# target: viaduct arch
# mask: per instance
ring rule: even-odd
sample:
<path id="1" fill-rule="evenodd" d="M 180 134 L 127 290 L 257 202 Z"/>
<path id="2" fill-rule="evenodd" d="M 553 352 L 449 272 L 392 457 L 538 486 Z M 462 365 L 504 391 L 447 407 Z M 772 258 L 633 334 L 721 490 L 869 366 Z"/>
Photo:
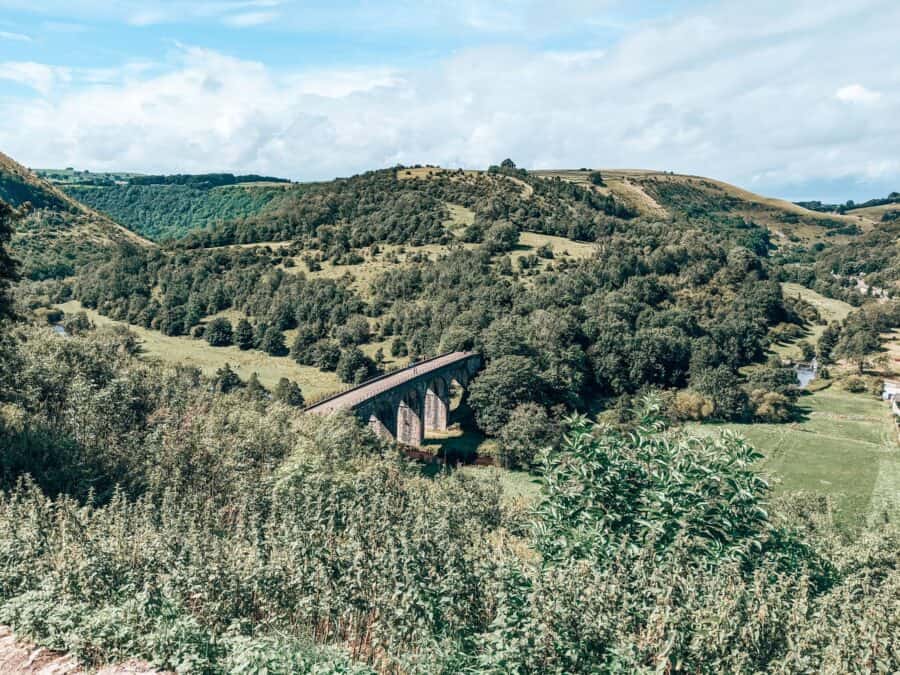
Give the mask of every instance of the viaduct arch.
<path id="1" fill-rule="evenodd" d="M 327 398 L 308 407 L 305 412 L 316 414 L 330 414 L 339 410 L 351 410 L 380 436 L 393 439 L 402 444 L 417 447 L 421 445 L 426 431 L 447 429 L 449 414 L 451 385 L 455 381 L 465 389 L 482 364 L 480 355 L 473 352 L 452 352 L 413 364 L 403 369 L 367 381 L 349 390 Z"/>

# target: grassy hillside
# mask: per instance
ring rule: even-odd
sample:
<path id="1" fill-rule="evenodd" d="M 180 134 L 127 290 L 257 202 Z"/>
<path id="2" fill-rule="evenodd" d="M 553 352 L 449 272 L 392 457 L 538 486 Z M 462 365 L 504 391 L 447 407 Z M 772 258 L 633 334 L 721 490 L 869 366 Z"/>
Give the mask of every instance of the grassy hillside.
<path id="1" fill-rule="evenodd" d="M 299 383 L 307 399 L 312 399 L 340 389 L 342 385 L 334 373 L 326 373 L 312 367 L 299 365 L 287 356 L 282 357 L 272 356 L 256 350 L 242 351 L 234 346 L 214 348 L 202 340 L 195 340 L 188 337 L 166 336 L 160 332 L 133 325 L 129 328 L 136 333 L 140 343 L 143 357 L 171 364 L 180 364 L 197 367 L 206 375 L 212 377 L 216 371 L 227 363 L 245 381 L 255 372 L 264 386 L 273 388 L 282 376 Z M 128 325 L 104 316 L 93 310 L 84 307 L 76 300 L 58 305 L 68 316 L 84 311 L 96 326 Z"/>
<path id="2" fill-rule="evenodd" d="M 865 207 L 848 211 L 848 215 L 857 216 L 868 219 L 875 222 L 885 222 L 889 220 L 897 220 L 896 214 L 900 214 L 900 203 L 888 203 L 869 207 Z"/>
<path id="3" fill-rule="evenodd" d="M 82 265 L 104 259 L 111 248 L 121 244 L 147 246 L 149 242 L 119 225 L 107 217 L 73 199 L 10 158 L 0 152 L 0 197 L 16 207 L 30 204 L 27 216 L 18 224 L 13 241 L 13 252 L 22 263 L 24 276 L 39 279 L 70 276 Z"/>
<path id="4" fill-rule="evenodd" d="M 823 239 L 841 239 L 872 228 L 875 224 L 874 220 L 860 215 L 840 215 L 815 212 L 784 200 L 765 197 L 727 183 L 709 178 L 652 171 L 606 169 L 601 171 L 605 186 L 595 187 L 598 191 L 610 193 L 625 201 L 645 215 L 652 217 L 678 216 L 685 217 L 737 217 L 750 220 L 766 227 L 773 233 L 775 239 L 798 242 L 811 242 Z M 561 171 L 536 171 L 536 176 L 559 177 L 564 180 L 589 185 L 590 170 L 565 170 Z"/>

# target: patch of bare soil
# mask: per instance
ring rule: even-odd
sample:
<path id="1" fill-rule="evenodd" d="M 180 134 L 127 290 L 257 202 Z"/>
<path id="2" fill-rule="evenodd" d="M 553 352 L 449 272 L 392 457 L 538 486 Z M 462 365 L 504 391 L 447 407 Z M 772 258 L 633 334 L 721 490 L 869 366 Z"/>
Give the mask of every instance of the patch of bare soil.
<path id="1" fill-rule="evenodd" d="M 31 644 L 18 641 L 8 627 L 0 626 L 0 672 L 4 675 L 86 675 L 90 672 L 96 675 L 164 675 L 163 671 L 154 670 L 148 663 L 135 660 L 103 667 L 95 671 L 90 671 L 83 668 L 74 657 Z"/>

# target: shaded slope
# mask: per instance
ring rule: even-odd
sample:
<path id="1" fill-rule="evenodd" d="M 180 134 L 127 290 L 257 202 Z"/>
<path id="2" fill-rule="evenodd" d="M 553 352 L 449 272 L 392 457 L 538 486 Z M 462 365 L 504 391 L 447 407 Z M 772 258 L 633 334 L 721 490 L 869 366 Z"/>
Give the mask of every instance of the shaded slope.
<path id="1" fill-rule="evenodd" d="M 284 185 L 258 182 L 231 186 L 222 186 L 206 189 L 191 185 L 171 184 L 133 184 L 96 187 L 92 186 L 71 186 L 66 188 L 67 193 L 85 204 L 107 214 L 134 232 L 153 240 L 182 237 L 192 231 L 207 228 L 219 222 L 248 216 L 261 212 L 285 189 Z"/>
<path id="2" fill-rule="evenodd" d="M 34 279 L 70 276 L 81 266 L 107 257 L 112 249 L 121 244 L 148 246 L 150 242 L 122 227 L 109 218 L 78 202 L 9 157 L 0 152 L 0 197 L 17 208 L 29 203 L 27 216 L 19 223 L 13 241 L 14 254 L 22 261 L 24 276 Z"/>

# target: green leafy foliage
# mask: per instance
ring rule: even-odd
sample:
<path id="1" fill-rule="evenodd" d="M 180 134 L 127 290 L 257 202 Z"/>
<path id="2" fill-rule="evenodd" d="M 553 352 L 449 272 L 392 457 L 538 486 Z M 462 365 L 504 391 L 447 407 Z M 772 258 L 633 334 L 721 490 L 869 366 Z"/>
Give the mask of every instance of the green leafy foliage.
<path id="1" fill-rule="evenodd" d="M 588 672 L 664 670 L 675 672 L 814 672 L 840 664 L 841 670 L 895 670 L 900 664 L 895 637 L 900 630 L 897 528 L 888 522 L 851 543 L 835 535 L 827 503 L 807 497 L 771 504 L 767 484 L 752 467 L 758 454 L 734 434 L 698 438 L 657 421 L 658 405 L 649 402 L 630 431 L 616 431 L 573 417 L 554 451 L 544 454 L 543 495 L 523 524 L 523 513 L 503 505 L 499 486 L 450 472 L 429 478 L 349 416 L 307 416 L 276 400 L 252 399 L 244 387 L 218 393 L 197 372 L 136 361 L 127 335 L 97 331 L 65 339 L 31 328 L 14 348 L 16 426 L 0 426 L 0 619 L 22 637 L 72 653 L 91 667 L 139 656 L 162 668 L 198 673 L 267 672 Z"/>
<path id="2" fill-rule="evenodd" d="M 585 418 L 572 418 L 564 452 L 551 455 L 544 472 L 547 496 L 540 506 L 540 525 L 537 533 L 539 549 L 549 561 L 602 557 L 626 544 L 652 548 L 661 554 L 677 542 L 692 554 L 716 562 L 724 559 L 751 560 L 772 538 L 768 514 L 762 506 L 770 488 L 751 466 L 762 456 L 736 436 L 725 434 L 716 440 L 666 434 L 663 427 L 651 416 L 659 412 L 658 401 L 645 400 L 640 427 L 627 434 L 592 427 Z"/>
<path id="3" fill-rule="evenodd" d="M 158 241 L 182 237 L 193 231 L 212 227 L 217 223 L 258 213 L 279 197 L 284 188 L 255 186 L 225 187 L 210 189 L 203 176 L 198 176 L 195 183 L 144 183 L 145 179 L 152 181 L 157 177 L 143 177 L 131 180 L 129 184 L 100 187 L 71 186 L 65 189 L 68 194 L 79 201 L 110 216 L 117 222 L 150 239 Z"/>
<path id="4" fill-rule="evenodd" d="M 205 327 L 203 336 L 210 345 L 215 347 L 228 346 L 232 344 L 233 340 L 233 332 L 231 323 L 228 319 L 222 318 L 216 318 L 209 322 Z"/>

